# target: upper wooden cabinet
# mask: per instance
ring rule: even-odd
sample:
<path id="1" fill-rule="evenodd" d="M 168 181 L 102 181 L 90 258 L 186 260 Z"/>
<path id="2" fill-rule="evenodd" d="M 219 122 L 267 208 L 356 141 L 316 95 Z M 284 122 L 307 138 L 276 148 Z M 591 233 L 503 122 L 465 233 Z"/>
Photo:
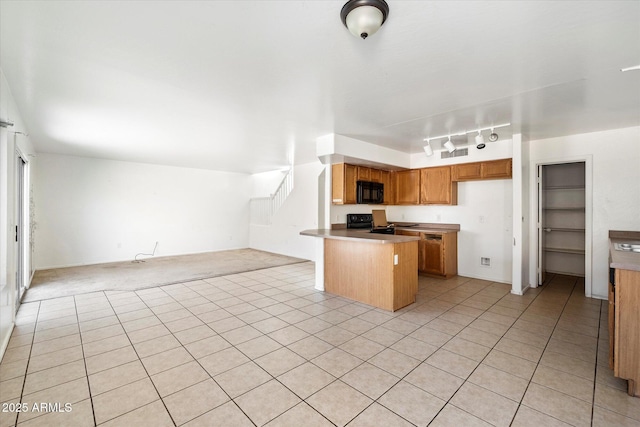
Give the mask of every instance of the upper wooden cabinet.
<path id="1" fill-rule="evenodd" d="M 481 162 L 475 162 L 477 163 L 472 163 L 453 165 L 452 168 L 452 180 L 454 181 L 477 180 L 482 179 L 481 172 Z"/>
<path id="2" fill-rule="evenodd" d="M 375 182 L 382 183 L 382 175 L 383 171 L 378 169 L 370 169 L 370 181 Z"/>
<path id="3" fill-rule="evenodd" d="M 420 204 L 430 204 L 453 205 L 457 205 L 457 183 L 453 183 L 451 177 L 451 166 L 445 166 L 443 167 L 436 167 L 420 169 Z"/>
<path id="4" fill-rule="evenodd" d="M 493 179 L 507 179 L 512 177 L 512 158 L 499 160 L 459 164 L 451 166 L 434 167 L 393 172 L 362 166 L 358 166 L 342 163 L 332 165 L 332 204 L 356 204 L 356 195 L 357 181 L 369 181 L 382 183 L 384 187 L 384 205 L 413 205 L 426 204 L 457 205 L 457 181 L 463 181 Z"/>
<path id="5" fill-rule="evenodd" d="M 452 178 L 453 182 L 462 181 L 492 179 L 507 179 L 512 177 L 512 158 L 498 160 L 452 165 Z"/>
<path id="6" fill-rule="evenodd" d="M 394 183 L 392 177 L 392 173 L 388 171 L 381 171 L 381 176 L 380 181 L 383 185 L 384 197 L 384 204 L 390 205 L 395 203 L 395 198 Z"/>
<path id="7" fill-rule="evenodd" d="M 512 178 L 512 159 L 502 159 L 500 160 L 482 162 L 482 179 L 497 179 Z"/>
<path id="8" fill-rule="evenodd" d="M 416 169 L 412 170 L 406 170 L 395 172 L 395 204 L 402 205 L 418 205 L 420 202 L 420 170 Z"/>
<path id="9" fill-rule="evenodd" d="M 357 169 L 357 180 L 360 181 L 371 181 L 371 169 L 367 167 L 358 166 Z"/>
<path id="10" fill-rule="evenodd" d="M 357 170 L 356 166 L 341 163 L 332 165 L 332 204 L 356 204 L 356 192 Z"/>

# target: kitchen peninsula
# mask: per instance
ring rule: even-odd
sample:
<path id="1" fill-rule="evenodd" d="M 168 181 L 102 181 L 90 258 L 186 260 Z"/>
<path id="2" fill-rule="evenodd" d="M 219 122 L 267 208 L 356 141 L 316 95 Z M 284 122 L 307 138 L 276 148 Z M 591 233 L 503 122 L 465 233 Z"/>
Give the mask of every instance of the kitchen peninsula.
<path id="1" fill-rule="evenodd" d="M 448 278 L 457 274 L 457 234 L 460 230 L 460 224 L 402 223 L 387 224 L 385 216 L 381 215 L 382 227 L 373 222 L 372 214 L 348 214 L 346 224 L 332 224 L 333 229 L 305 230 L 299 234 L 319 238 L 316 251 L 316 289 L 342 296 L 387 310 L 394 311 L 413 303 L 417 292 L 418 273 Z"/>
<path id="2" fill-rule="evenodd" d="M 299 234 L 323 239 L 323 262 L 316 262 L 317 274 L 321 273 L 320 285 L 327 292 L 365 303 L 385 310 L 394 311 L 413 303 L 418 289 L 418 237 L 413 236 L 378 234 L 362 231 L 321 229 L 321 230 L 304 230 Z M 317 280 L 315 288 L 320 288 Z"/>

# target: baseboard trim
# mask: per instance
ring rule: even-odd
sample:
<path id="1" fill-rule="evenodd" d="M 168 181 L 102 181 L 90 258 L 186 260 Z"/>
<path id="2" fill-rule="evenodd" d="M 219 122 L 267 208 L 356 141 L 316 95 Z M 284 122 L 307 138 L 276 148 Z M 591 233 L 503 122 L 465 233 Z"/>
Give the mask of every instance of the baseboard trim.
<path id="1" fill-rule="evenodd" d="M 2 344 L 0 348 L 0 360 L 2 360 L 13 332 L 15 326 L 15 322 L 12 321 L 12 324 L 7 335 L 3 340 Z"/>

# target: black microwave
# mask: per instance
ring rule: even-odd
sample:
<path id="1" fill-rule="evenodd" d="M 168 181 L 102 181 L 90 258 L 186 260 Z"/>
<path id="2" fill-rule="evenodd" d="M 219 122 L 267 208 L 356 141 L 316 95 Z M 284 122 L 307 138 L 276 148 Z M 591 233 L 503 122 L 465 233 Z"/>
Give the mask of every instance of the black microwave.
<path id="1" fill-rule="evenodd" d="M 384 185 L 380 183 L 365 181 L 357 181 L 357 204 L 382 204 L 384 201 Z"/>

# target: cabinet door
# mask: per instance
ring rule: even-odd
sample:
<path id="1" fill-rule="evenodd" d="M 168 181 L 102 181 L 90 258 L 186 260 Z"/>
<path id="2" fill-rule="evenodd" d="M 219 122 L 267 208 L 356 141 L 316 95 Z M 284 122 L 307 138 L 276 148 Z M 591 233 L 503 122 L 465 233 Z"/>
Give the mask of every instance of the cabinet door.
<path id="1" fill-rule="evenodd" d="M 480 180 L 482 176 L 481 173 L 481 162 L 472 163 L 460 164 L 452 166 L 452 181 Z"/>
<path id="2" fill-rule="evenodd" d="M 381 178 L 380 182 L 383 184 L 384 200 L 383 204 L 394 204 L 395 202 L 394 196 L 395 192 L 391 172 L 387 171 L 381 171 Z"/>
<path id="3" fill-rule="evenodd" d="M 453 189 L 457 190 L 457 184 L 452 183 L 451 178 L 451 166 L 444 166 L 446 167 L 426 168 L 420 170 L 420 204 L 432 204 L 453 205 L 457 204 L 457 192 Z"/>
<path id="4" fill-rule="evenodd" d="M 357 167 L 349 164 L 345 164 L 344 179 L 344 204 L 356 204 L 356 187 Z"/>
<path id="5" fill-rule="evenodd" d="M 359 166 L 357 168 L 357 180 L 362 181 L 371 181 L 371 169 L 367 167 L 363 167 Z"/>
<path id="6" fill-rule="evenodd" d="M 370 169 L 370 181 L 375 182 L 381 183 L 382 181 L 382 172 L 384 171 L 377 169 Z"/>
<path id="7" fill-rule="evenodd" d="M 442 242 L 440 239 L 433 237 L 427 235 L 421 242 L 424 242 L 424 267 L 422 271 L 433 274 L 442 275 L 444 274 L 444 267 L 442 246 Z"/>
<path id="8" fill-rule="evenodd" d="M 419 204 L 420 198 L 420 170 L 404 170 L 396 173 L 396 190 L 395 192 L 396 204 L 401 205 L 415 205 Z"/>
<path id="9" fill-rule="evenodd" d="M 334 164 L 332 167 L 332 204 L 356 204 L 356 167 L 348 164 Z"/>
<path id="10" fill-rule="evenodd" d="M 423 239 L 418 242 L 418 270 L 422 272 L 427 272 L 428 268 L 427 267 L 427 251 L 428 253 L 427 245 L 427 241 Z"/>
<path id="11" fill-rule="evenodd" d="M 497 179 L 512 178 L 512 159 L 502 159 L 500 160 L 490 161 L 486 162 L 482 162 L 482 179 Z"/>

